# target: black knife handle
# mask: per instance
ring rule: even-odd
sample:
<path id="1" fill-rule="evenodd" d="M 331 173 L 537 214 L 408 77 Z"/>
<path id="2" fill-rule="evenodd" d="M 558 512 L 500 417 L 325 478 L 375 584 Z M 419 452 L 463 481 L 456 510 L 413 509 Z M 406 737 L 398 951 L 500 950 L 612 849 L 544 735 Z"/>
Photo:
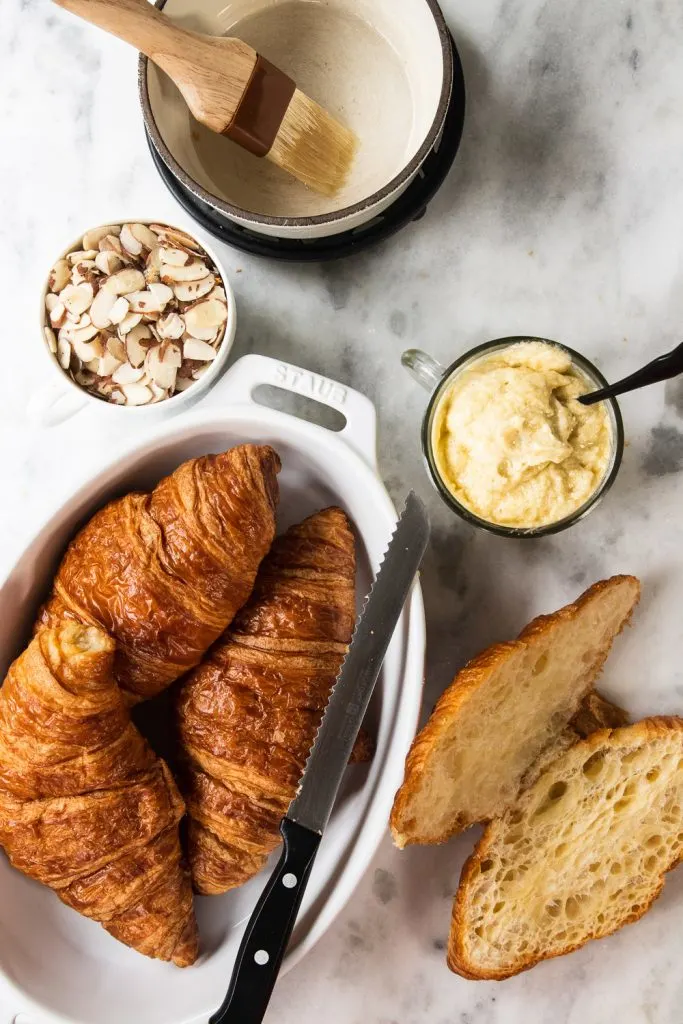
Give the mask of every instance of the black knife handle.
<path id="1" fill-rule="evenodd" d="M 229 988 L 223 1004 L 210 1018 L 209 1024 L 261 1024 L 268 1005 L 321 839 L 321 835 L 285 817 L 280 827 L 284 845 L 282 855 L 255 908 L 246 929 L 237 955 Z"/>

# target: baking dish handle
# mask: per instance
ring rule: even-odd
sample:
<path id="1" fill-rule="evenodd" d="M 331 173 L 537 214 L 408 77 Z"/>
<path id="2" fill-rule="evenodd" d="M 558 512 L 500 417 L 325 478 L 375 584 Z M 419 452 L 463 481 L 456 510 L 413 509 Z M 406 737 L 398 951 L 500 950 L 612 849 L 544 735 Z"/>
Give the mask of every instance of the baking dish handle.
<path id="1" fill-rule="evenodd" d="M 372 468 L 377 469 L 377 419 L 375 407 L 368 398 L 352 388 L 316 373 L 273 358 L 257 354 L 249 354 L 236 361 L 226 374 L 219 388 L 221 402 L 225 399 L 234 402 L 258 405 L 252 397 L 254 389 L 260 385 L 269 385 L 292 392 L 337 410 L 346 420 L 345 427 L 337 434 Z"/>

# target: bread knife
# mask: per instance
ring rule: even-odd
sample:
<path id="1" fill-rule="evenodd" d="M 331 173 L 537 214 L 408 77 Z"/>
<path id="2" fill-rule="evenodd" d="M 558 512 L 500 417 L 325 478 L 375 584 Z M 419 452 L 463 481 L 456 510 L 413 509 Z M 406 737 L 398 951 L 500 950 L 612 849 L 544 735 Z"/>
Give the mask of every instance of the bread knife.
<path id="1" fill-rule="evenodd" d="M 281 824 L 284 851 L 249 920 L 236 959 L 228 992 L 222 1006 L 211 1016 L 209 1024 L 259 1024 L 263 1020 L 316 855 L 354 743 L 366 711 L 387 650 L 428 542 L 429 526 L 425 508 L 414 492 L 410 493 L 355 629 L 352 641 L 334 685 L 297 792 Z"/>

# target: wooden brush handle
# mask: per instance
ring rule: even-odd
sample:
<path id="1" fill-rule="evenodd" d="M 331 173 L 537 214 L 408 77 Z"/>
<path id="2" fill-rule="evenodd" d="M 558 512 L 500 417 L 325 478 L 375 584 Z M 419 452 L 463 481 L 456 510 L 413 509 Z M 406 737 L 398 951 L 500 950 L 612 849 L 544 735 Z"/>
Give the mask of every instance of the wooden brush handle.
<path id="1" fill-rule="evenodd" d="M 53 0 L 57 5 L 129 43 L 145 54 L 168 74 L 178 87 L 195 117 L 214 131 L 222 132 L 230 125 L 256 65 L 257 55 L 251 47 L 237 39 L 208 36 L 186 30 L 176 25 L 146 0 Z"/>

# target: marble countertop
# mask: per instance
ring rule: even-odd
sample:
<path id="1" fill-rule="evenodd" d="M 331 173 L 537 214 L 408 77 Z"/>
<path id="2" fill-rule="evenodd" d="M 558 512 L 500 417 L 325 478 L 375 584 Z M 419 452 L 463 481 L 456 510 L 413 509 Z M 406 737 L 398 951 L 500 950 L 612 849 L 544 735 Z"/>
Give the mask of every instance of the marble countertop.
<path id="1" fill-rule="evenodd" d="M 672 382 L 622 400 L 629 444 L 617 484 L 596 514 L 563 535 L 528 544 L 474 532 L 454 519 L 430 487 L 420 461 L 419 428 L 426 397 L 399 366 L 402 349 L 421 345 L 444 363 L 483 340 L 520 333 L 557 338 L 584 352 L 614 378 L 680 342 L 683 322 L 683 14 L 679 0 L 548 3 L 544 0 L 445 0 L 444 7 L 462 55 L 468 89 L 468 111 L 463 142 L 455 167 L 424 218 L 375 251 L 335 265 L 287 267 L 223 249 L 237 295 L 240 319 L 234 353 L 264 352 L 319 371 L 367 392 L 380 410 L 380 470 L 397 501 L 411 485 L 428 501 L 434 536 L 423 574 L 429 636 L 425 708 L 429 708 L 457 668 L 483 644 L 512 636 L 535 613 L 556 608 L 597 578 L 617 572 L 637 573 L 645 589 L 635 628 L 621 640 L 605 675 L 604 690 L 636 714 L 683 711 L 683 518 L 683 382 Z M 122 45 L 63 16 L 43 0 L 6 0 L 2 3 L 0 165 L 4 364 L 0 379 L 0 579 L 48 510 L 69 496 L 76 482 L 114 456 L 142 428 L 116 425 L 93 410 L 47 432 L 27 423 L 27 400 L 46 377 L 37 338 L 39 281 L 63 244 L 85 227 L 114 218 L 178 216 L 149 159 L 137 108 L 134 54 Z M 683 870 L 671 876 L 651 914 L 617 935 L 502 984 L 468 982 L 449 974 L 444 961 L 452 896 L 473 836 L 440 847 L 396 852 L 387 838 L 348 907 L 312 953 L 278 986 L 268 1019 L 285 1024 L 527 1024 L 678 1024 L 683 1018 L 680 951 L 683 940 Z"/>

